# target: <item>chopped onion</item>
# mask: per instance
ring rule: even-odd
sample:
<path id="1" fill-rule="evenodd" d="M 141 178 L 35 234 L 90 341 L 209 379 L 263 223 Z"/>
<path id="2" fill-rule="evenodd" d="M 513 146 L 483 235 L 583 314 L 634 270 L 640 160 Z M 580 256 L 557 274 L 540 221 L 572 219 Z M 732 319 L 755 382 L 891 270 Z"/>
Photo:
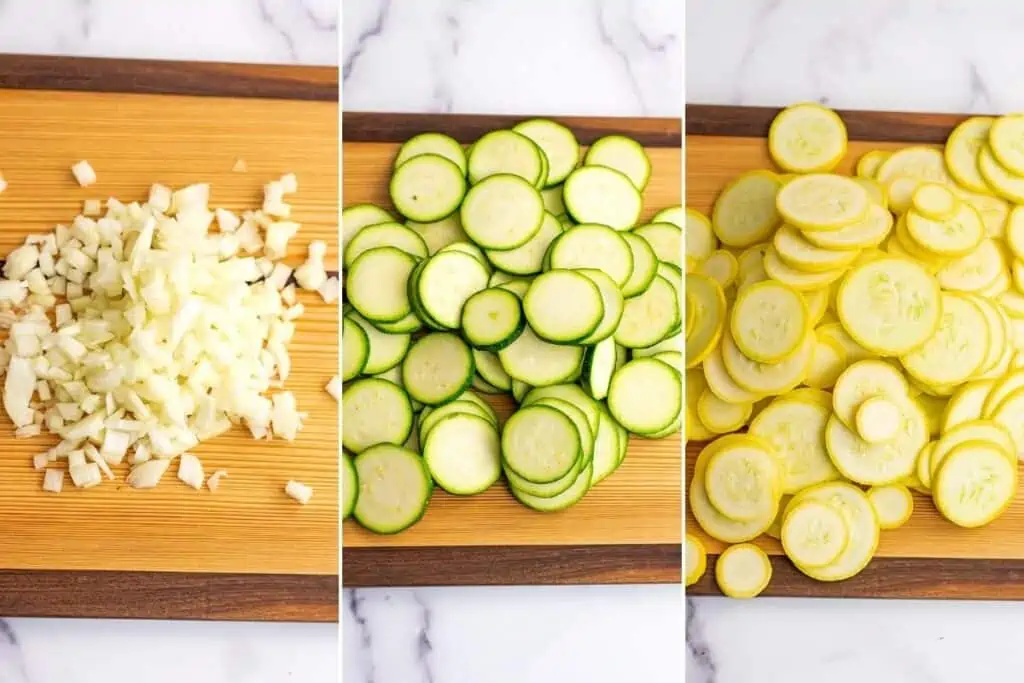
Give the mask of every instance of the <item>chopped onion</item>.
<path id="1" fill-rule="evenodd" d="M 303 505 L 307 504 L 311 498 L 313 493 L 313 489 L 306 485 L 290 479 L 285 486 L 285 491 L 287 495 Z"/>
<path id="2" fill-rule="evenodd" d="M 331 378 L 331 379 L 326 386 L 326 390 L 336 401 L 340 401 L 342 389 L 342 382 L 340 376 L 336 375 Z"/>
<path id="3" fill-rule="evenodd" d="M 77 488 L 89 488 L 97 485 L 101 483 L 100 467 L 95 463 L 88 463 L 71 466 L 69 471 L 72 481 Z"/>
<path id="4" fill-rule="evenodd" d="M 220 479 L 228 477 L 228 472 L 224 470 L 217 470 L 207 479 L 207 486 L 211 492 L 216 492 L 218 489 Z"/>
<path id="5" fill-rule="evenodd" d="M 71 167 L 72 174 L 81 187 L 86 187 L 96 182 L 97 178 L 95 171 L 87 161 L 83 160 L 78 162 Z"/>
<path id="6" fill-rule="evenodd" d="M 64 473 L 62 470 L 54 469 L 47 469 L 45 473 L 42 487 L 44 491 L 55 493 L 61 493 L 64 479 Z"/>
<path id="7" fill-rule="evenodd" d="M 141 489 L 153 488 L 157 485 L 168 468 L 170 464 L 170 460 L 162 459 L 152 459 L 141 463 L 132 468 L 127 477 L 127 482 L 132 488 Z"/>
<path id="8" fill-rule="evenodd" d="M 177 475 L 179 480 L 197 490 L 201 489 L 205 478 L 201 463 L 197 457 L 188 453 L 184 453 L 180 455 Z"/>

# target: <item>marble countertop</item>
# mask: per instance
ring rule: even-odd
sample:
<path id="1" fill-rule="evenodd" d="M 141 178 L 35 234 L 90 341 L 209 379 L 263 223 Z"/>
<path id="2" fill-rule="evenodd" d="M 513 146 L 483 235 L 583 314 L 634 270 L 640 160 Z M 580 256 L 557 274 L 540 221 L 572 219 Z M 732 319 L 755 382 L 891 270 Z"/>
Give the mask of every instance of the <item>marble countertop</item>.
<path id="1" fill-rule="evenodd" d="M 695 103 L 780 106 L 813 99 L 838 108 L 952 112 L 1003 112 L 1024 109 L 1024 90 L 1016 70 L 1024 57 L 1024 6 L 1014 1 L 926 0 L 865 0 L 844 3 L 809 0 L 766 0 L 728 3 L 717 0 L 687 0 L 686 100 Z M 722 598 L 701 598 L 688 600 L 686 683 L 948 683 L 1020 680 L 1018 654 L 1024 633 L 1024 603 L 771 599 L 733 601 Z"/>
<path id="2" fill-rule="evenodd" d="M 346 2 L 343 11 L 343 107 L 348 110 L 428 112 L 680 116 L 682 111 L 682 4 L 676 0 L 595 1 L 591 0 L 532 0 L 476 2 L 445 0 Z M 530 587 L 344 591 L 343 668 L 345 683 L 563 683 L 567 681 L 670 683 L 681 682 L 682 598 L 679 586 L 617 586 L 613 587 Z"/>

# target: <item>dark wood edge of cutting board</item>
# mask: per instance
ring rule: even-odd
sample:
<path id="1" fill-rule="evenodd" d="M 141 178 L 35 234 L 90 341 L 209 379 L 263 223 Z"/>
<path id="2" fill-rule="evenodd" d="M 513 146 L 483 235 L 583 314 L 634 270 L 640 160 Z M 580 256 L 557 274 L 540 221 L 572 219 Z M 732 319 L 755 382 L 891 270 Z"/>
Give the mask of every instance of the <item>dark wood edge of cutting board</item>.
<path id="1" fill-rule="evenodd" d="M 99 58 L 35 55 L 0 54 L 0 87 L 9 88 L 232 97 L 280 99 L 339 102 L 338 68 L 333 66 L 310 66 Z"/>
<path id="2" fill-rule="evenodd" d="M 482 135 L 495 129 L 508 128 L 530 117 L 526 115 L 494 115 L 342 112 L 342 137 L 344 142 L 403 142 L 414 135 L 425 132 L 437 132 L 446 134 L 463 143 L 471 143 Z M 679 118 L 594 117 L 574 116 L 545 116 L 570 128 L 581 144 L 589 144 L 602 136 L 617 134 L 629 136 L 645 147 L 682 147 L 682 126 Z"/>
<path id="3" fill-rule="evenodd" d="M 867 598 L 994 600 L 1024 600 L 1024 560 L 997 559 L 925 558 L 877 557 L 859 574 L 845 581 L 828 583 L 815 581 L 799 572 L 784 556 L 770 556 L 774 574 L 763 596 L 772 597 Z M 707 572 L 698 583 L 686 588 L 688 596 L 721 595 L 714 578 L 714 569 L 717 556 L 708 555 Z"/>
<path id="4" fill-rule="evenodd" d="M 0 617 L 51 617 L 303 622 L 338 622 L 338 576 L 107 571 L 0 570 Z"/>
<path id="5" fill-rule="evenodd" d="M 525 546 L 483 546 L 344 548 L 342 555 L 343 588 L 441 586 L 616 584 L 678 584 L 681 580 L 681 544 L 676 544 L 623 545 Z"/>
<path id="6" fill-rule="evenodd" d="M 854 110 L 836 110 L 847 127 L 848 137 L 852 140 L 900 142 L 908 144 L 930 144 L 944 143 L 950 132 L 956 125 L 965 119 L 968 115 L 903 112 L 889 112 Z M 725 136 L 767 138 L 771 122 L 781 109 L 766 107 L 691 104 L 686 107 L 686 135 L 707 136 Z"/>

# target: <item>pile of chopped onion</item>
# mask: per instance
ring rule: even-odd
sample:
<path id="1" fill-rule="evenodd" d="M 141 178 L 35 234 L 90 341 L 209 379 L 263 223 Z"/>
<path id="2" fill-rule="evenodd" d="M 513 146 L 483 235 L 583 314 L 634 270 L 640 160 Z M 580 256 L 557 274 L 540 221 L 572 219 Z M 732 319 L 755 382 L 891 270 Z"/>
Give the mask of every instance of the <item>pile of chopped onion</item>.
<path id="1" fill-rule="evenodd" d="M 0 374 L 4 374 L 3 405 L 21 439 L 51 431 L 63 440 L 33 460 L 37 469 L 44 470 L 43 490 L 60 492 L 64 480 L 62 460 L 75 486 L 85 489 L 115 477 L 111 465 L 132 464 L 126 483 L 138 489 L 155 487 L 174 459 L 178 459 L 178 478 L 197 490 L 205 484 L 202 464 L 187 450 L 240 424 L 257 439 L 295 439 L 305 418 L 291 392 L 281 390 L 292 368 L 288 348 L 304 306 L 296 301 L 295 286 L 318 291 L 325 301 L 337 301 L 339 283 L 324 270 L 325 242 L 311 242 L 307 261 L 295 271 L 280 261 L 300 226 L 291 220 L 285 195 L 298 189 L 294 174 L 266 184 L 263 209 L 238 216 L 226 209 L 209 209 L 209 185 L 197 184 L 175 190 L 154 184 L 148 202 L 124 204 L 112 197 L 103 206 L 92 199 L 69 226 L 58 225 L 53 233 L 31 235 L 7 257 L 0 282 L 0 327 L 10 332 L 0 351 Z M 75 167 L 76 179 L 93 182 L 96 174 L 83 161 Z M 225 472 L 217 471 L 206 485 L 213 490 Z"/>

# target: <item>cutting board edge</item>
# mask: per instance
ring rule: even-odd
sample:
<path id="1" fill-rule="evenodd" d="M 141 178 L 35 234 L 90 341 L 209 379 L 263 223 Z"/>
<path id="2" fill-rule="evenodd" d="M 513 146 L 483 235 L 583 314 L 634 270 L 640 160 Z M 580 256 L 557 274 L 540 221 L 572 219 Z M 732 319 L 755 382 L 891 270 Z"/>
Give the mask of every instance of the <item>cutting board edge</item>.
<path id="1" fill-rule="evenodd" d="M 218 573 L 42 570 L 0 570 L 0 614 L 6 617 L 49 617 L 290 622 L 326 623 L 338 621 L 339 592 L 337 575 L 318 575 Z"/>
<path id="2" fill-rule="evenodd" d="M 344 549 L 342 556 L 342 588 L 393 587 L 624 584 L 680 584 L 682 576 L 682 546 L 678 543 L 626 544 L 503 546 L 446 546 L 359 548 Z M 440 564 L 446 568 L 443 574 L 429 568 Z"/>
<path id="3" fill-rule="evenodd" d="M 52 55 L 0 54 L 0 88 L 43 90 L 63 90 L 120 93 L 279 99 L 339 102 L 338 66 L 287 65 L 113 58 L 75 57 Z"/>

